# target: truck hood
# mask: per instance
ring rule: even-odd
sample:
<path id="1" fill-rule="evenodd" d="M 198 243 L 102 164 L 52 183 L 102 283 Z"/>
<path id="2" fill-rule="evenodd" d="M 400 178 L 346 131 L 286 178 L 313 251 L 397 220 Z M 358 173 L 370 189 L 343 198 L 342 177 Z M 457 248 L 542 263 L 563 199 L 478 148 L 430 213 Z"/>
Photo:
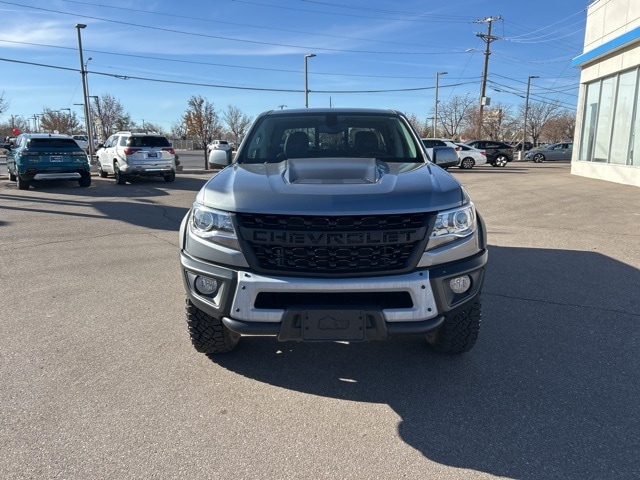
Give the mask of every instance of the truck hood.
<path id="1" fill-rule="evenodd" d="M 248 164 L 233 164 L 221 171 L 207 182 L 198 194 L 197 201 L 209 207 L 232 212 L 272 213 L 295 215 L 334 214 L 353 215 L 375 212 L 379 214 L 435 211 L 455 207 L 462 204 L 464 197 L 460 183 L 442 168 L 426 163 L 388 163 L 374 158 L 315 158 L 311 159 L 291 159 L 276 163 Z"/>

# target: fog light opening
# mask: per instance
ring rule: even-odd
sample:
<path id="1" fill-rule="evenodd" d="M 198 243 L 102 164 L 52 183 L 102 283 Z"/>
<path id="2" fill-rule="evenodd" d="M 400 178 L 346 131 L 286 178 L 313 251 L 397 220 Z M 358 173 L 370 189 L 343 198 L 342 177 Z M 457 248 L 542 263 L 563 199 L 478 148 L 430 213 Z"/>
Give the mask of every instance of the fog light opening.
<path id="1" fill-rule="evenodd" d="M 466 292 L 470 289 L 471 285 L 471 279 L 467 274 L 462 276 L 453 278 L 449 281 L 449 285 L 452 291 L 456 294 L 461 294 Z"/>
<path id="2" fill-rule="evenodd" d="M 195 287 L 200 294 L 208 296 L 214 296 L 217 292 L 219 288 L 219 284 L 217 280 L 207 277 L 201 276 L 197 276 L 195 280 Z"/>

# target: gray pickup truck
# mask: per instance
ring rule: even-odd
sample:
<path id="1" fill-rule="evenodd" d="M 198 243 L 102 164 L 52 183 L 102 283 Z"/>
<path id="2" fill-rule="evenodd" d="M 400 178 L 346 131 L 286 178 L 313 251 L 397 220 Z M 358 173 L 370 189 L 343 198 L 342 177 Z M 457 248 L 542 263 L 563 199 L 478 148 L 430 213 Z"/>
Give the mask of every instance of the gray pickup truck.
<path id="1" fill-rule="evenodd" d="M 469 351 L 477 341 L 481 317 L 481 293 L 488 254 L 485 224 L 460 182 L 436 164 L 450 165 L 459 161 L 453 148 L 436 149 L 430 160 L 421 141 L 403 114 L 389 110 L 357 109 L 304 109 L 270 111 L 257 116 L 231 164 L 212 177 L 201 189 L 180 227 L 180 264 L 186 296 L 186 317 L 190 337 L 195 349 L 208 355 L 233 351 L 243 335 L 275 336 L 281 341 L 357 341 L 384 340 L 397 335 L 423 335 L 434 350 L 455 354 Z"/>

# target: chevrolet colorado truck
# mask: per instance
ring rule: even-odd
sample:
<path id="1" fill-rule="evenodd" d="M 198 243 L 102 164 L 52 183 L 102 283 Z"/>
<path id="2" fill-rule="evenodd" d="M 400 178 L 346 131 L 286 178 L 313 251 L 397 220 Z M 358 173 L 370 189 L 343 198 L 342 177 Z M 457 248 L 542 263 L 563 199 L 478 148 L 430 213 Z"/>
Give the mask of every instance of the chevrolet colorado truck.
<path id="1" fill-rule="evenodd" d="M 477 341 L 481 317 L 481 293 L 488 254 L 485 225 L 462 184 L 435 163 L 458 162 L 456 151 L 448 148 L 436 149 L 430 160 L 417 133 L 403 114 L 391 110 L 357 109 L 308 109 L 267 111 L 257 117 L 237 152 L 234 162 L 209 179 L 197 195 L 180 228 L 180 265 L 186 296 L 186 319 L 192 345 L 202 353 L 215 354 L 233 351 L 243 335 L 274 336 L 280 341 L 322 342 L 386 340 L 392 336 L 423 335 L 434 350 L 454 354 L 469 351 Z"/>

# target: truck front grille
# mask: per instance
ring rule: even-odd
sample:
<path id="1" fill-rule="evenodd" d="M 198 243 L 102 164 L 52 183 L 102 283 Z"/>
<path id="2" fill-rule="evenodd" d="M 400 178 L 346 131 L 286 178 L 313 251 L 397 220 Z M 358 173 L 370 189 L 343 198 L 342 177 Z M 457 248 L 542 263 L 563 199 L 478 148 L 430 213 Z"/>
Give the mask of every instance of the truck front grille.
<path id="1" fill-rule="evenodd" d="M 349 275 L 355 276 L 373 273 L 395 273 L 411 269 L 424 248 L 431 217 L 425 213 L 370 216 L 294 216 L 239 213 L 235 216 L 243 250 L 251 266 L 257 271 L 280 274 Z"/>

